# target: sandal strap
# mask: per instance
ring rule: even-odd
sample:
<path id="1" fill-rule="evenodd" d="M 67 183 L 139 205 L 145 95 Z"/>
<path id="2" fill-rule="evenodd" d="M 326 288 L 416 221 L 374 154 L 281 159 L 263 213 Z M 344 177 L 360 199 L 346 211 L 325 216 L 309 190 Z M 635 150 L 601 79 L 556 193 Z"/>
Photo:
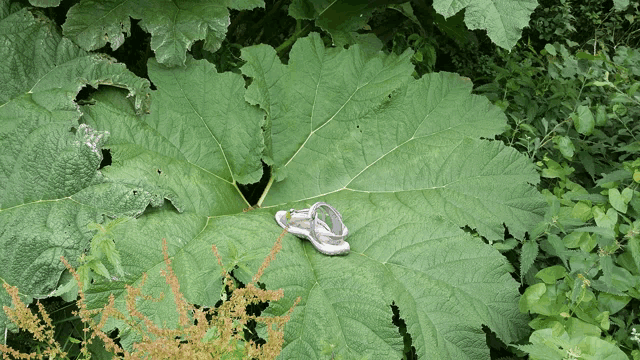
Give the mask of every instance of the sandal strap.
<path id="1" fill-rule="evenodd" d="M 329 204 L 322 202 L 316 202 L 309 210 L 308 215 L 310 219 L 310 231 L 312 236 L 319 240 L 333 244 L 339 244 L 347 237 L 348 231 L 342 220 L 341 214 Z M 327 223 L 327 214 L 331 223 L 331 227 Z M 325 210 L 319 212 L 320 209 Z"/>
<path id="2" fill-rule="evenodd" d="M 293 226 L 308 230 L 313 237 L 321 241 L 336 245 L 344 241 L 348 234 L 348 230 L 344 224 L 340 213 L 329 204 L 322 202 L 317 202 L 311 208 L 298 210 L 290 209 L 289 213 L 290 217 L 287 222 L 287 226 Z M 327 223 L 327 215 L 329 218 L 331 226 Z"/>

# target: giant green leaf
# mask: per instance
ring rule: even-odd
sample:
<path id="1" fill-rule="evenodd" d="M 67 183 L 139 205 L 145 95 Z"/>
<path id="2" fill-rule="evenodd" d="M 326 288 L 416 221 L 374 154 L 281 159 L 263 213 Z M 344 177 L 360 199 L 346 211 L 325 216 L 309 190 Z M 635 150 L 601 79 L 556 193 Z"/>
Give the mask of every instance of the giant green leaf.
<path id="1" fill-rule="evenodd" d="M 511 49 L 521 37 L 522 29 L 529 24 L 530 16 L 539 3 L 535 0 L 463 0 L 459 1 L 441 0 L 434 0 L 433 5 L 436 12 L 447 18 L 454 15 L 464 9 L 465 11 L 465 23 L 469 29 L 473 30 L 480 29 L 487 30 L 487 34 L 492 41 L 497 45 L 506 49 Z"/>
<path id="2" fill-rule="evenodd" d="M 348 44 L 354 44 L 363 41 L 366 37 L 356 32 L 364 27 L 370 19 L 376 10 L 382 9 L 391 4 L 398 4 L 406 1 L 403 0 L 377 0 L 371 1 L 367 0 L 345 1 L 309 0 L 293 0 L 289 8 L 289 15 L 297 19 L 315 19 L 315 24 L 331 34 L 334 44 L 339 47 Z"/>
<path id="3" fill-rule="evenodd" d="M 126 34 L 130 34 L 131 24 L 130 18 L 141 19 L 139 24 L 143 29 L 151 34 L 151 48 L 155 51 L 158 62 L 169 65 L 183 65 L 186 60 L 186 52 L 196 40 L 205 40 L 204 46 L 206 50 L 213 51 L 217 50 L 225 36 L 230 21 L 228 8 L 235 9 L 251 9 L 259 6 L 264 7 L 263 0 L 184 0 L 174 1 L 104 0 L 82 0 L 70 9 L 63 27 L 65 36 L 69 37 L 86 50 L 94 50 L 102 47 L 109 43 L 114 50 L 122 45 Z"/>
<path id="4" fill-rule="evenodd" d="M 158 192 L 152 193 L 141 188 L 108 180 L 97 170 L 102 160 L 101 146 L 109 134 L 78 123 L 81 114 L 74 99 L 83 86 L 106 84 L 128 89 L 134 108 L 142 113 L 148 105 L 148 81 L 136 77 L 122 65 L 105 56 L 87 54 L 58 33 L 54 24 L 39 14 L 23 9 L 6 15 L 0 22 L 0 56 L 3 60 L 0 69 L 0 185 L 0 281 L 17 286 L 25 297 L 45 297 L 54 289 L 64 268 L 60 260 L 62 255 L 74 264 L 87 247 L 92 234 L 86 226 L 91 222 L 104 222 L 104 216 L 136 215 L 142 212 L 150 202 L 159 206 L 163 196 Z M 6 318 L 3 311 L 0 315 L 0 330 L 6 327 Z M 2 305 L 8 302 L 4 289 L 0 289 Z"/>
<path id="5" fill-rule="evenodd" d="M 165 237 L 173 267 L 189 302 L 213 307 L 221 288 L 218 266 L 211 252 L 211 244 L 218 246 L 223 260 L 241 281 L 248 281 L 282 230 L 272 218 L 276 210 L 308 207 L 317 201 L 327 201 L 340 211 L 350 232 L 351 254 L 341 257 L 322 256 L 307 242 L 287 234 L 282 249 L 261 280 L 270 289 L 284 288 L 285 298 L 270 305 L 266 313 L 277 315 L 286 311 L 298 296 L 302 299 L 285 330 L 284 358 L 320 358 L 327 347 L 348 358 L 353 354 L 368 354 L 371 359 L 401 358 L 403 341 L 392 321 L 392 303 L 397 306 L 421 358 L 470 359 L 488 357 L 482 325 L 487 325 L 506 342 L 518 339 L 527 332 L 526 318 L 517 310 L 518 284 L 509 273 L 510 265 L 499 252 L 460 229 L 469 226 L 488 239 L 502 239 L 506 228 L 519 239 L 541 219 L 546 205 L 533 186 L 540 180 L 528 158 L 490 138 L 504 130 L 506 117 L 483 97 L 471 95 L 472 83 L 454 74 L 440 73 L 413 80 L 409 53 L 399 56 L 361 51 L 358 46 L 345 49 L 325 48 L 318 34 L 298 40 L 291 51 L 288 65 L 283 65 L 269 45 L 243 49 L 244 74 L 252 79 L 245 92 L 241 76 L 218 72 L 205 61 L 186 60 L 186 67 L 169 69 L 150 60 L 148 73 L 158 90 L 153 93 L 151 114 L 138 116 L 124 94 L 116 90 L 100 91 L 83 110 L 88 126 L 111 132 L 107 146 L 111 151 L 114 163 L 102 171 L 110 181 L 138 186 L 149 191 L 162 188 L 175 195 L 171 202 L 182 214 L 168 205 L 116 226 L 116 243 L 126 275 L 122 282 L 105 282 L 91 289 L 88 298 L 92 307 L 100 306 L 113 290 L 120 307 L 124 302 L 124 284 L 139 284 L 144 271 L 150 276 L 144 290 L 154 295 L 171 292 L 159 274 L 163 267 L 160 243 Z M 260 202 L 263 208 L 244 213 L 245 203 L 236 183 L 258 179 L 260 157 L 272 167 L 271 181 Z M 162 324 L 175 325 L 175 307 L 168 301 L 143 305 L 143 312 Z M 133 341 L 124 327 L 124 344 Z"/>
<path id="6" fill-rule="evenodd" d="M 461 11 L 465 10 L 464 21 L 467 27 L 471 30 L 481 29 L 486 30 L 489 37 L 496 45 L 510 50 L 521 36 L 522 29 L 528 25 L 531 14 L 538 4 L 536 0 L 463 0 L 459 1 L 443 0 L 435 0 L 432 5 L 435 11 L 446 18 L 452 17 Z M 299 0 L 293 0 L 288 13 L 296 19 L 314 19 L 317 26 L 330 33 L 336 45 L 351 44 L 358 43 L 361 35 L 355 31 L 362 29 L 368 22 L 375 10 L 382 9 L 389 4 L 395 4 L 403 2 L 398 0 L 354 1 Z"/>

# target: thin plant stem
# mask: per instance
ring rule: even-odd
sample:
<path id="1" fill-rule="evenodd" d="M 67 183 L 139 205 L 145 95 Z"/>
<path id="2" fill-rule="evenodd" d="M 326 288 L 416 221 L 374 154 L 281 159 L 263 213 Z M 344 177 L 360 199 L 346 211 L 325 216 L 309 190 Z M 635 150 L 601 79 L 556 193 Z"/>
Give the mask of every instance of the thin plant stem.
<path id="1" fill-rule="evenodd" d="M 311 29 L 311 24 L 307 24 L 304 28 L 301 28 L 301 21 L 297 19 L 296 26 L 296 30 L 293 35 L 286 40 L 280 45 L 276 49 L 277 54 L 280 55 L 286 50 L 294 44 L 297 39 L 307 34 Z"/>
<path id="2" fill-rule="evenodd" d="M 239 193 L 243 200 L 247 205 L 247 207 L 251 207 L 251 204 L 250 204 L 242 193 L 242 192 L 239 188 L 237 182 L 233 181 L 235 182 L 233 184 L 237 191 Z"/>
<path id="3" fill-rule="evenodd" d="M 257 207 L 261 207 L 262 204 L 272 185 L 274 181 L 275 177 L 272 173 L 269 180 L 269 181 L 262 194 L 257 203 Z"/>

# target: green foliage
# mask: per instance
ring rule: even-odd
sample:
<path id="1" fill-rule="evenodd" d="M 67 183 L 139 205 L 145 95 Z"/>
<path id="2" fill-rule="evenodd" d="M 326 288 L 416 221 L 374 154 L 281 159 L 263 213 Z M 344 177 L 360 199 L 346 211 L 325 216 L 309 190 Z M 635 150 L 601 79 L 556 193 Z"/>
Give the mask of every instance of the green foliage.
<path id="1" fill-rule="evenodd" d="M 3 19 L 7 56 L 16 60 L 2 70 L 2 146 L 13 150 L 2 157 L 4 175 L 0 217 L 4 229 L 0 245 L 13 250 L 3 254 L 10 266 L 0 270 L 3 281 L 20 287 L 25 296 L 61 295 L 68 299 L 75 294 L 56 260 L 60 254 L 79 262 L 89 309 L 102 309 L 112 296 L 114 309 L 125 312 L 128 286 L 137 287 L 158 300 L 144 303 L 139 312 L 155 324 L 174 329 L 182 317 L 170 296 L 171 286 L 161 275 L 163 254 L 159 245 L 148 239 L 166 238 L 173 268 L 186 302 L 213 308 L 224 295 L 219 266 L 206 255 L 212 244 L 218 246 L 223 262 L 237 265 L 233 276 L 247 284 L 280 229 L 272 219 L 276 210 L 307 207 L 317 201 L 327 201 L 340 210 L 350 230 L 351 255 L 338 258 L 322 256 L 308 243 L 286 235 L 282 251 L 260 279 L 267 289 L 286 288 L 284 299 L 271 302 L 265 312 L 269 319 L 284 314 L 299 296 L 302 300 L 284 334 L 283 357 L 327 352 L 348 358 L 357 353 L 372 358 L 400 357 L 406 345 L 394 323 L 391 304 L 396 304 L 419 357 L 470 358 L 487 357 L 488 348 L 458 345 L 463 342 L 484 343 L 483 324 L 491 328 L 505 342 L 515 341 L 527 334 L 525 319 L 517 310 L 518 284 L 510 275 L 511 266 L 499 252 L 459 229 L 468 225 L 492 242 L 503 238 L 506 224 L 510 233 L 520 239 L 543 217 L 545 203 L 533 186 L 540 180 L 531 162 L 513 149 L 490 139 L 505 130 L 506 118 L 484 98 L 471 95 L 472 82 L 450 73 L 436 73 L 413 79 L 412 51 L 389 55 L 367 46 L 327 47 L 318 33 L 296 40 L 284 65 L 272 46 L 260 45 L 242 48 L 243 74 L 219 73 L 213 64 L 184 54 L 195 40 L 204 38 L 202 53 L 213 50 L 211 25 L 181 23 L 181 13 L 167 5 L 139 15 L 145 9 L 132 3 L 103 3 L 100 8 L 82 1 L 70 9 L 62 32 L 88 50 L 110 43 L 117 48 L 129 30 L 129 16 L 142 18 L 141 27 L 151 33 L 151 46 L 158 58 L 147 61 L 147 72 L 155 90 L 107 56 L 84 53 L 42 16 L 24 8 Z M 264 162 L 269 166 L 268 183 L 256 205 L 264 208 L 244 213 L 249 204 L 238 187 L 261 180 Z M 105 323 L 105 332 L 119 328 L 122 347 L 130 350 L 139 339 L 134 325 L 117 317 Z M 130 92 L 104 86 L 76 106 L 74 96 L 86 85 L 114 85 Z M 176 40 L 177 28 L 204 30 Z M 110 152 L 111 164 L 98 170 L 105 148 Z M 156 27 L 167 11 L 179 19 Z M 27 260 L 40 276 L 23 276 Z M 13 35 L 26 24 L 33 35 Z M 43 35 L 55 46 L 37 47 Z M 427 45 L 414 36 L 412 45 L 422 49 Z M 90 21 L 104 12 L 103 25 Z M 305 32 L 299 28 L 284 46 Z M 157 40 L 171 48 L 156 47 Z"/>
<path id="2" fill-rule="evenodd" d="M 142 112 L 148 104 L 148 81 L 137 77 L 108 57 L 100 54 L 87 54 L 57 32 L 54 24 L 39 14 L 23 9 L 10 14 L 0 21 L 0 53 L 7 60 L 0 73 L 0 123 L 2 127 L 0 142 L 3 153 L 0 159 L 0 225 L 4 231 L 0 235 L 0 261 L 4 264 L 0 269 L 0 280 L 15 286 L 19 286 L 25 296 L 44 297 L 54 289 L 64 268 L 58 260 L 61 255 L 72 257 L 74 264 L 78 256 L 89 243 L 92 236 L 86 224 L 103 221 L 103 215 L 132 215 L 142 213 L 147 205 L 154 202 L 152 194 L 141 189 L 108 181 L 96 170 L 102 160 L 101 147 L 108 135 L 77 123 L 81 114 L 73 98 L 83 86 L 105 84 L 126 88 L 132 97 L 132 106 Z M 6 317 L 0 315 L 0 326 L 4 326 Z"/>
<path id="3" fill-rule="evenodd" d="M 513 1 L 501 0 L 475 0 L 462 2 L 454 2 L 443 0 L 435 0 L 433 6 L 437 13 L 442 15 L 446 18 L 454 15 L 464 8 L 465 16 L 464 21 L 467 27 L 472 30 L 479 29 L 486 29 L 489 37 L 495 44 L 505 49 L 511 49 L 520 38 L 522 29 L 528 25 L 530 15 L 538 4 L 536 0 L 517 0 Z"/>
<path id="4" fill-rule="evenodd" d="M 553 145 L 558 152 L 552 151 L 554 163 L 548 163 L 548 172 L 565 159 L 575 168 L 579 176 L 586 176 L 587 181 L 594 181 L 599 174 L 611 172 L 618 167 L 617 162 L 638 153 L 640 143 L 635 135 L 640 130 L 640 126 L 637 122 L 640 101 L 637 93 L 639 81 L 640 51 L 620 46 L 609 56 L 606 48 L 600 53 L 593 55 L 577 50 L 572 54 L 568 48 L 561 44 L 548 45 L 540 52 L 545 58 L 538 56 L 533 48 L 506 56 L 506 69 L 496 68 L 497 76 L 493 83 L 481 86 L 476 90 L 486 95 L 507 111 L 513 128 L 505 134 L 507 143 L 520 149 L 531 157 L 542 160 L 545 156 L 549 156 L 549 146 Z"/>
<path id="5" fill-rule="evenodd" d="M 630 330 L 636 321 L 636 315 L 625 310 L 626 305 L 640 298 L 640 272 L 639 231 L 640 193 L 636 182 L 631 181 L 631 175 L 640 162 L 626 163 L 626 176 L 616 175 L 617 180 L 609 182 L 607 174 L 597 185 L 603 189 L 600 194 L 592 193 L 567 178 L 573 172 L 572 168 L 554 189 L 555 195 L 544 189 L 551 207 L 536 238 L 544 252 L 538 265 L 547 264 L 551 266 L 538 270 L 533 270 L 526 275 L 528 286 L 520 300 L 520 310 L 538 315 L 530 324 L 535 331 L 530 338 L 531 344 L 518 347 L 537 359 L 561 359 L 571 352 L 585 357 L 602 358 L 606 355 L 616 359 L 627 359 L 619 347 L 630 353 L 635 347 L 629 337 Z M 554 265 L 554 259 L 559 259 L 562 265 Z M 548 341 L 552 337 L 557 340 Z"/>
<path id="6" fill-rule="evenodd" d="M 589 0 L 574 2 L 563 0 L 544 0 L 532 15 L 532 27 L 528 32 L 532 39 L 540 39 L 543 44 L 557 42 L 565 44 L 573 43 L 593 47 L 597 42 L 609 46 L 625 45 L 637 47 L 639 43 L 637 18 L 639 1 L 617 0 L 611 2 L 595 0 Z"/>
<path id="7" fill-rule="evenodd" d="M 637 173 L 639 145 L 637 135 L 640 130 L 639 118 L 640 51 L 626 46 L 608 47 L 609 38 L 586 52 L 573 42 L 547 44 L 539 52 L 532 46 L 521 46 L 511 53 L 500 53 L 502 67 L 493 65 L 497 75 L 493 81 L 476 89 L 506 111 L 511 127 L 504 135 L 505 142 L 518 148 L 536 161 L 543 179 L 541 183 L 550 208 L 543 221 L 522 246 L 514 251 L 518 256 L 522 278 L 527 286 L 520 300 L 520 309 L 533 315 L 530 345 L 517 345 L 518 349 L 527 352 L 532 359 L 603 358 L 623 359 L 639 357 L 638 347 L 631 334 L 638 321 L 635 309 L 639 298 L 638 245 L 636 229 L 640 223 L 638 215 L 640 208 Z M 506 252 L 514 249 L 506 241 L 498 243 L 498 248 Z M 561 35 L 571 31 L 560 27 L 552 27 Z M 558 18 L 541 18 L 533 21 L 556 21 Z M 571 10 L 569 4 L 561 3 L 565 10 Z"/>
<path id="8" fill-rule="evenodd" d="M 211 309 L 229 297 L 224 285 L 250 283 L 279 228 L 271 218 L 277 210 L 308 207 L 317 201 L 327 201 L 340 210 L 350 231 L 351 254 L 338 258 L 319 255 L 308 242 L 286 235 L 280 255 L 262 275 L 260 286 L 285 289 L 283 298 L 263 305 L 265 320 L 285 314 L 299 296 L 301 300 L 284 332 L 282 357 L 354 358 L 487 358 L 528 356 L 533 359 L 640 358 L 637 308 L 640 298 L 640 200 L 640 140 L 640 53 L 638 46 L 637 1 L 582 1 L 546 0 L 534 14 L 535 1 L 398 2 L 230 1 L 211 6 L 198 3 L 158 3 L 151 9 L 138 2 L 30 1 L 47 14 L 5 1 L 0 2 L 0 55 L 9 60 L 0 67 L 0 224 L 0 263 L 0 280 L 20 287 L 22 300 L 56 295 L 73 302 L 78 290 L 57 259 L 61 255 L 71 258 L 85 287 L 88 307 L 99 311 L 113 295 L 113 308 L 123 313 L 127 306 L 127 286 L 135 286 L 156 299 L 139 307 L 140 314 L 159 326 L 178 329 L 182 315 L 169 296 L 174 287 L 160 275 L 164 257 L 161 247 L 148 239 L 167 238 L 172 267 L 187 302 Z M 135 324 L 116 317 L 105 323 L 105 331 L 119 329 L 119 344 L 129 350 L 139 339 Z M 220 266 L 205 256 L 215 244 L 223 262 L 234 268 L 224 284 Z M 266 336 L 268 327 L 248 328 L 242 342 Z M 441 69 L 466 74 L 495 106 L 472 92 L 472 81 Z M 515 43 L 533 15 L 526 42 Z M 8 294 L 0 290 L 0 303 L 9 304 Z M 117 58 L 90 52 L 99 49 Z"/>
<path id="9" fill-rule="evenodd" d="M 164 287 L 154 268 L 158 265 L 159 249 L 141 247 L 140 243 L 150 236 L 167 236 L 177 276 L 188 301 L 207 306 L 217 303 L 221 289 L 219 283 L 209 281 L 219 270 L 199 255 L 216 243 L 225 262 L 233 254 L 259 254 L 265 251 L 265 240 L 279 230 L 272 217 L 276 209 L 306 206 L 325 199 L 341 210 L 351 230 L 352 254 L 344 258 L 327 258 L 293 237 L 286 237 L 280 257 L 267 269 L 262 280 L 268 288 L 290 288 L 282 301 L 271 305 L 267 314 L 278 315 L 299 295 L 303 305 L 292 314 L 292 322 L 300 325 L 286 328 L 283 355 L 322 350 L 327 340 L 339 351 L 369 351 L 374 358 L 398 355 L 403 341 L 391 323 L 390 300 L 396 303 L 407 322 L 419 356 L 444 356 L 445 352 L 473 358 L 487 351 L 482 349 L 438 347 L 436 337 L 447 337 L 449 326 L 491 326 L 504 340 L 517 339 L 524 324 L 515 306 L 517 284 L 510 278 L 505 260 L 495 251 L 455 227 L 469 224 L 490 238 L 501 238 L 503 221 L 520 237 L 542 213 L 538 195 L 526 182 L 534 183 L 538 180 L 530 163 L 500 143 L 477 139 L 498 134 L 505 126 L 499 112 L 482 99 L 469 95 L 471 83 L 449 74 L 434 74 L 417 81 L 411 79 L 410 53 L 400 56 L 368 55 L 355 48 L 347 50 L 325 49 L 317 35 L 299 40 L 293 48 L 287 66 L 279 64 L 274 49 L 263 45 L 243 50 L 244 73 L 254 79 L 245 94 L 241 84 L 230 92 L 235 74 L 218 74 L 204 61 L 187 61 L 186 69 L 167 69 L 150 61 L 149 74 L 157 89 L 149 116 L 137 117 L 118 91 L 101 91 L 93 96 L 92 104 L 82 108 L 89 126 L 109 131 L 113 164 L 101 171 L 108 178 L 152 188 L 161 188 L 176 195 L 178 214 L 168 206 L 114 227 L 114 238 L 127 276 L 121 281 L 106 281 L 87 292 L 90 307 L 98 306 L 108 293 L 115 293 L 116 306 L 124 301 L 124 285 L 138 282 L 142 271 L 149 273 L 148 289 L 155 297 Z M 273 178 L 259 203 L 264 208 L 243 214 L 243 199 L 234 184 L 251 164 L 253 148 L 263 152 L 263 158 L 272 164 Z M 143 310 L 157 321 L 173 322 L 177 315 L 168 301 L 162 300 Z M 437 305 L 454 295 L 468 300 L 451 304 L 453 310 L 468 313 L 464 318 L 447 316 Z M 265 124 L 251 115 L 258 108 L 250 108 L 240 117 L 244 99 L 260 105 L 267 115 Z M 474 208 L 492 209 L 492 217 L 457 211 L 457 205 L 467 203 Z M 208 83 L 211 98 L 175 89 L 199 88 Z M 263 136 L 247 136 L 239 148 L 240 139 L 261 127 L 272 130 Z M 411 172 L 413 162 L 430 163 L 431 167 Z M 245 282 L 248 275 L 241 268 L 233 274 Z M 462 266 L 469 269 L 455 279 L 451 274 Z M 372 218 L 383 222 L 368 230 Z M 441 254 L 421 257 L 422 261 L 414 262 L 418 254 Z M 427 296 L 422 290 L 439 283 Z M 497 191 L 496 181 L 509 191 Z M 240 121 L 245 126 L 224 128 Z M 313 325 L 301 322 L 303 318 L 313 319 Z M 255 269 L 256 263 L 249 261 L 247 269 Z M 497 292 L 504 302 L 494 303 Z M 485 111 L 483 118 L 470 115 Z M 411 160 L 416 152 L 426 155 Z M 124 332 L 122 343 L 131 341 Z M 222 121 L 237 116 L 234 123 Z M 393 257 L 385 248 L 395 248 Z M 404 173 L 403 179 L 390 175 Z M 191 136 L 175 136 L 190 131 Z M 353 319 L 344 324 L 339 318 Z M 406 214 L 410 204 L 413 214 Z M 415 330 L 428 327 L 429 332 Z"/>
<path id="10" fill-rule="evenodd" d="M 126 309 L 120 310 L 115 308 L 113 294 L 103 307 L 92 311 L 88 310 L 81 276 L 62 258 L 78 289 L 78 297 L 72 319 L 61 319 L 37 301 L 37 312 L 30 310 L 20 297 L 18 288 L 2 284 L 11 298 L 11 307 L 3 305 L 3 313 L 23 331 L 19 336 L 29 343 L 37 351 L 29 353 L 21 351 L 25 344 L 19 342 L 17 348 L 0 343 L 3 358 L 34 359 L 174 359 L 178 358 L 201 359 L 275 359 L 281 351 L 283 339 L 283 328 L 288 320 L 293 307 L 284 316 L 260 317 L 247 313 L 246 306 L 266 301 L 275 301 L 283 297 L 282 289 L 276 291 L 260 289 L 255 286 L 265 270 L 281 248 L 282 239 L 286 233 L 284 229 L 250 283 L 240 289 L 236 288 L 230 275 L 226 270 L 222 270 L 223 279 L 231 296 L 223 299 L 215 308 L 202 308 L 186 303 L 168 256 L 166 240 L 162 241 L 163 263 L 167 268 L 160 271 L 170 289 L 176 310 L 179 314 L 179 326 L 166 328 L 166 322 L 158 326 L 138 310 L 147 302 L 156 300 L 141 292 L 146 273 L 139 287 L 126 287 Z M 111 318 L 127 325 L 126 330 L 137 334 L 138 341 L 125 350 L 104 331 Z M 266 343 L 262 344 L 244 340 L 242 334 L 247 323 L 252 321 L 265 324 L 267 329 Z M 212 249 L 221 267 L 221 260 L 214 245 Z M 69 331 L 64 323 L 76 325 Z"/>
<path id="11" fill-rule="evenodd" d="M 265 4 L 262 0 L 241 0 L 214 2 L 172 1 L 131 1 L 117 0 L 101 1 L 83 0 L 76 4 L 69 10 L 63 29 L 64 34 L 85 50 L 96 50 L 110 43 L 113 51 L 125 42 L 125 34 L 129 35 L 131 26 L 130 18 L 141 19 L 140 26 L 152 36 L 151 47 L 154 51 L 158 62 L 169 66 L 176 65 L 184 65 L 186 58 L 185 54 L 196 40 L 204 40 L 204 49 L 210 51 L 217 50 L 225 36 L 229 22 L 229 9 L 252 9 Z"/>
<path id="12" fill-rule="evenodd" d="M 456 2 L 437 0 L 432 3 L 434 11 L 445 18 L 451 17 L 464 10 L 464 22 L 468 28 L 472 30 L 479 29 L 486 30 L 490 39 L 499 46 L 506 49 L 512 48 L 520 37 L 522 29 L 528 25 L 530 15 L 538 4 L 536 0 L 474 0 L 462 2 Z M 315 24 L 331 34 L 334 44 L 338 46 L 359 43 L 366 41 L 363 36 L 355 31 L 368 27 L 367 23 L 375 11 L 383 9 L 387 6 L 396 7 L 405 1 L 393 0 L 334 2 L 318 0 L 294 0 L 289 8 L 289 14 L 297 19 L 315 19 Z M 411 8 L 406 2 L 404 7 Z"/>

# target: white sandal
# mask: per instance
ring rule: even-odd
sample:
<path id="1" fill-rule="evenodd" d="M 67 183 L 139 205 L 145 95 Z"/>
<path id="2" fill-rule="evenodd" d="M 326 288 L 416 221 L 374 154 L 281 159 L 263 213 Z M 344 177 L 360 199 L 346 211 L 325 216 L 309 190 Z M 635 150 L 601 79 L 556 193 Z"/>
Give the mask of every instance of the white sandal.
<path id="1" fill-rule="evenodd" d="M 350 250 L 350 246 L 348 242 L 344 241 L 348 234 L 348 230 L 342 221 L 342 217 L 338 211 L 327 203 L 321 202 L 317 202 L 311 208 L 299 210 L 292 209 L 288 211 L 282 210 L 277 212 L 275 216 L 276 221 L 281 227 L 285 228 L 292 234 L 300 238 L 307 238 L 319 252 L 328 255 L 337 255 L 348 254 Z"/>

